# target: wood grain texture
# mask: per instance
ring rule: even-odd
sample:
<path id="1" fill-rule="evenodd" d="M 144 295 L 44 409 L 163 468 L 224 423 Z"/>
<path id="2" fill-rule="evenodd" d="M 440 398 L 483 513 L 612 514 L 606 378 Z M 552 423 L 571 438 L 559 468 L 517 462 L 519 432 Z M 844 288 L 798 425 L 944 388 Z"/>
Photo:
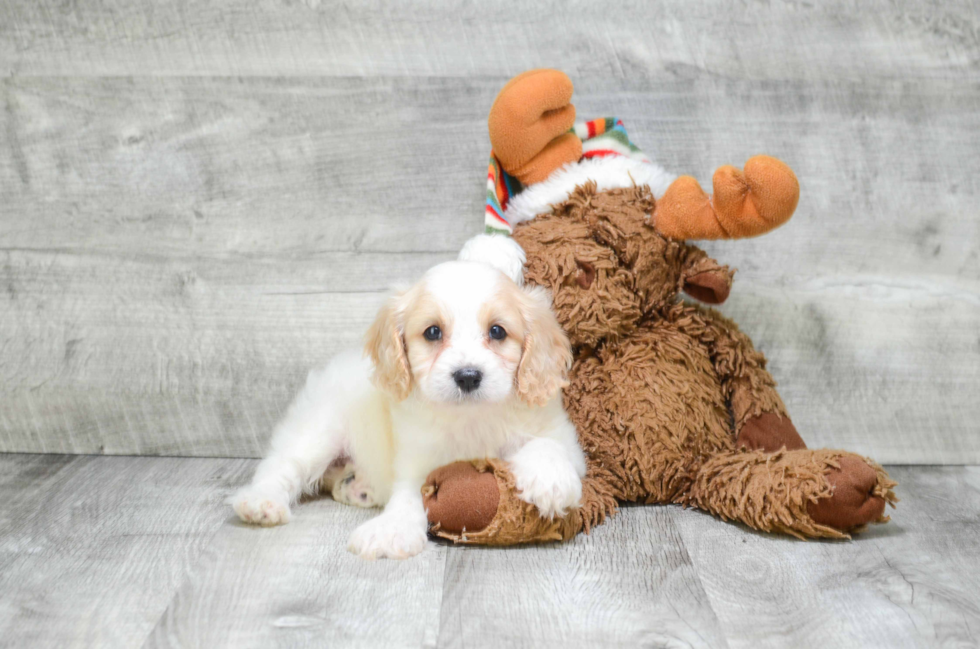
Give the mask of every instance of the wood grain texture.
<path id="1" fill-rule="evenodd" d="M 902 498 L 890 524 L 873 527 L 850 542 L 803 542 L 758 534 L 738 526 L 723 524 L 707 515 L 674 510 L 675 522 L 731 647 L 823 647 L 834 646 L 893 647 L 977 646 L 980 626 L 980 573 L 978 532 L 980 525 L 980 473 L 977 468 L 893 467 L 889 471 L 900 484 L 898 492 Z"/>
<path id="2" fill-rule="evenodd" d="M 724 647 L 726 642 L 667 508 L 656 507 L 628 507 L 611 524 L 600 527 L 590 536 L 580 536 L 565 545 L 541 545 L 517 548 L 451 548 L 447 561 L 439 640 L 439 647 L 662 647 Z"/>
<path id="3" fill-rule="evenodd" d="M 980 626 L 980 467 L 889 467 L 903 498 L 889 525 L 874 527 L 851 542 L 804 542 L 763 535 L 692 510 L 658 506 L 628 506 L 592 533 L 567 544 L 504 549 L 460 548 L 433 541 L 422 555 L 409 561 L 363 562 L 344 551 L 349 531 L 375 514 L 318 498 L 295 507 L 291 524 L 271 530 L 240 525 L 222 500 L 231 490 L 248 480 L 254 460 L 0 455 L 0 647 L 50 646 L 313 647 L 593 647 L 597 646 L 706 647 L 922 647 L 977 646 Z"/>
<path id="4" fill-rule="evenodd" d="M 558 65 L 574 76 L 579 115 L 618 114 L 639 144 L 673 170 L 709 181 L 713 168 L 763 151 L 784 158 L 798 172 L 803 191 L 798 213 L 787 227 L 760 239 L 705 245 L 716 258 L 739 269 L 731 300 L 723 307 L 767 354 L 792 416 L 810 446 L 845 447 L 886 462 L 979 462 L 980 372 L 980 157 L 980 55 L 975 8 L 968 2 L 936 3 L 642 3 L 596 13 L 546 5 L 508 7 L 309 3 L 93 3 L 61 5 L 17 0 L 0 5 L 0 204 L 0 448 L 17 451 L 259 456 L 273 423 L 310 367 L 358 341 L 387 288 L 454 254 L 480 228 L 487 143 L 485 115 L 505 77 L 533 65 Z"/>
<path id="5" fill-rule="evenodd" d="M 60 455 L 0 455 L 0 647 L 132 647 L 140 644 L 166 609 L 177 587 L 227 516 L 227 507 L 222 501 L 230 485 L 243 483 L 251 463 L 246 460 L 72 457 Z"/>
<path id="6" fill-rule="evenodd" d="M 228 508 L 229 520 L 215 537 L 194 574 L 182 586 L 144 645 L 148 647 L 434 647 L 438 630 L 446 548 L 430 542 L 426 551 L 410 561 L 365 561 L 345 551 L 348 536 L 358 525 L 377 514 L 379 510 L 361 510 L 320 498 L 296 507 L 290 524 L 275 528 L 251 527 L 239 522 Z"/>
<path id="7" fill-rule="evenodd" d="M 509 76 L 533 67 L 561 67 L 578 76 L 640 77 L 664 69 L 681 76 L 694 69 L 714 76 L 759 79 L 888 77 L 899 71 L 910 78 L 953 76 L 978 65 L 976 10 L 971 0 L 902 2 L 837 0 L 815 3 L 784 1 L 739 3 L 670 1 L 606 3 L 600 12 L 590 0 L 531 2 L 512 0 L 497 3 L 425 2 L 310 0 L 295 2 L 220 0 L 204 5 L 187 0 L 147 4 L 108 0 L 66 5 L 55 0 L 6 2 L 0 8 L 0 75 L 194 75 L 487 76 Z"/>

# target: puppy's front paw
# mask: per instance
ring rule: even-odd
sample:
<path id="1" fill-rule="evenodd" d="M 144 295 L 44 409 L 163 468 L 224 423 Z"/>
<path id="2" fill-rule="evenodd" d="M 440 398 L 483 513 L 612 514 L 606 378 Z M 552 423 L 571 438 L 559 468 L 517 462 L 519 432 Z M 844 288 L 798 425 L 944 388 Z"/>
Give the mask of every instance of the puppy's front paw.
<path id="1" fill-rule="evenodd" d="M 541 515 L 546 518 L 563 517 L 567 510 L 579 507 L 582 494 L 581 480 L 575 468 L 567 458 L 547 453 L 522 453 L 517 454 L 510 462 L 510 468 L 515 477 L 515 485 L 522 500 L 537 507 Z"/>
<path id="2" fill-rule="evenodd" d="M 248 486 L 239 490 L 230 500 L 234 510 L 241 520 L 246 523 L 267 526 L 273 526 L 288 523 L 290 518 L 290 511 L 287 494 L 281 491 L 264 489 L 252 486 Z"/>
<path id="3" fill-rule="evenodd" d="M 348 550 L 362 558 L 371 560 L 379 558 L 405 559 L 419 554 L 425 547 L 427 539 L 427 524 L 424 518 L 419 522 L 408 517 L 384 513 L 379 516 L 364 523 L 349 536 Z"/>

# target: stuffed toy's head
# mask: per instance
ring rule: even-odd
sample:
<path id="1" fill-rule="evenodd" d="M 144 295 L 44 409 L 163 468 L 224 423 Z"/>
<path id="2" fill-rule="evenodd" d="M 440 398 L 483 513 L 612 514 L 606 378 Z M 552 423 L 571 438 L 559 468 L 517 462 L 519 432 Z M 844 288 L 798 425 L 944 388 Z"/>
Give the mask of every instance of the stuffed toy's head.
<path id="1" fill-rule="evenodd" d="M 657 310 L 673 303 L 681 290 L 699 301 L 717 305 L 727 298 L 733 274 L 685 240 L 742 238 L 766 233 L 789 219 L 797 204 L 800 189 L 794 173 L 783 162 L 767 156 L 755 156 L 741 169 L 719 167 L 713 178 L 714 196 L 707 195 L 693 178 L 671 175 L 629 139 L 623 122 L 614 116 L 575 123 L 575 110 L 570 101 L 573 90 L 569 77 L 556 70 L 533 70 L 512 79 L 499 94 L 491 110 L 488 124 L 493 149 L 487 177 L 486 232 L 465 246 L 460 258 L 489 261 L 519 282 L 523 280 L 551 288 L 560 321 L 579 352 L 628 335 L 642 320 L 654 318 Z"/>
<path id="2" fill-rule="evenodd" d="M 552 211 L 515 227 L 513 238 L 526 251 L 525 281 L 550 288 L 558 318 L 574 345 L 580 352 L 593 349 L 603 341 L 615 341 L 631 333 L 641 320 L 655 318 L 657 312 L 673 303 L 680 291 L 707 303 L 718 304 L 727 298 L 733 274 L 695 246 L 660 235 L 651 223 L 655 202 L 647 186 L 597 192 L 594 181 L 576 189 L 566 201 L 555 206 Z"/>

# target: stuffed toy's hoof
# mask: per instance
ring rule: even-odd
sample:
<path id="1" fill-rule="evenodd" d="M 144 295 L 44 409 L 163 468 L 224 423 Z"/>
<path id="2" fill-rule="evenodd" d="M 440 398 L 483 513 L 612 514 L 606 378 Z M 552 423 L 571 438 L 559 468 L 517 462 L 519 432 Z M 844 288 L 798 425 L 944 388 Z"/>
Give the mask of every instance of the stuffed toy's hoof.
<path id="1" fill-rule="evenodd" d="M 870 523 L 877 522 L 885 522 L 889 519 L 883 515 L 886 504 L 898 501 L 890 489 L 897 484 L 889 478 L 882 468 L 869 465 L 866 461 L 858 457 L 849 455 L 839 458 L 839 468 L 831 468 L 824 474 L 832 489 L 832 495 L 808 504 L 807 511 L 814 522 L 845 532 L 853 532 Z"/>
<path id="2" fill-rule="evenodd" d="M 569 132 L 575 121 L 575 107 L 569 103 L 573 92 L 572 82 L 563 72 L 549 69 L 539 69 L 526 72 L 510 80 L 499 93 L 490 111 L 488 122 L 490 138 L 494 154 L 505 170 L 526 185 L 543 181 L 556 169 L 567 163 L 578 161 L 582 154 L 582 142 L 575 134 Z"/>
<path id="3" fill-rule="evenodd" d="M 514 477 L 504 462 L 497 460 L 480 460 L 471 462 L 458 462 L 433 471 L 428 477 L 422 491 L 424 504 L 427 510 L 431 534 L 459 543 L 478 545 L 512 545 L 524 543 L 568 540 L 582 529 L 582 518 L 577 508 L 562 518 L 542 518 L 535 507 L 518 498 Z"/>
<path id="4" fill-rule="evenodd" d="M 768 156 L 754 156 L 746 164 L 743 172 L 729 165 L 718 168 L 713 177 L 714 196 L 709 198 L 694 178 L 687 176 L 677 178 L 658 201 L 655 216 L 656 229 L 665 236 L 677 239 L 734 239 L 758 236 L 783 224 L 793 215 L 799 199 L 799 183 L 793 171 L 783 162 Z"/>
<path id="5" fill-rule="evenodd" d="M 784 449 L 789 450 L 805 449 L 806 445 L 788 416 L 781 416 L 775 413 L 764 413 L 750 418 L 743 424 L 736 441 L 736 447 L 756 451 L 771 453 Z"/>
<path id="6" fill-rule="evenodd" d="M 497 512 L 500 495 L 496 479 L 492 471 L 480 471 L 471 462 L 456 462 L 430 472 L 423 489 L 423 500 L 428 516 L 429 523 L 435 530 L 454 535 L 484 530 L 492 521 Z"/>

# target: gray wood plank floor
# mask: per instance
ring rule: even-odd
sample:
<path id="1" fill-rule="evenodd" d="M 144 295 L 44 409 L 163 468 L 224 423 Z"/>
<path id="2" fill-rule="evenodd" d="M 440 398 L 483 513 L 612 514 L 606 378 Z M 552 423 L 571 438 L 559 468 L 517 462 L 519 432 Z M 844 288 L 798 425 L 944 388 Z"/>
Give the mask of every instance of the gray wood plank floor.
<path id="1" fill-rule="evenodd" d="M 338 0 L 173 2 L 5 0 L 0 9 L 0 451 L 258 457 L 270 429 L 310 367 L 358 341 L 386 289 L 453 255 L 481 226 L 488 143 L 485 114 L 506 78 L 533 66 L 559 66 L 573 77 L 580 116 L 621 116 L 638 144 L 672 170 L 708 181 L 715 167 L 767 151 L 795 167 L 803 188 L 798 213 L 786 228 L 755 240 L 706 245 L 718 259 L 739 269 L 731 298 L 724 308 L 767 354 L 793 419 L 810 445 L 846 448 L 892 463 L 980 463 L 980 337 L 980 83 L 980 44 L 976 0 L 918 0 L 722 2 L 675 0 L 595 2 L 342 2 Z"/>
<path id="2" fill-rule="evenodd" d="M 139 646 L 220 647 L 757 647 L 901 647 L 978 646 L 980 635 L 980 467 L 891 467 L 903 499 L 890 525 L 875 527 L 852 542 L 805 542 L 761 535 L 694 511 L 671 507 L 628 507 L 605 525 L 567 545 L 502 549 L 460 548 L 433 542 L 421 556 L 405 562 L 363 562 L 344 551 L 349 530 L 374 514 L 318 498 L 296 507 L 293 523 L 277 529 L 257 529 L 239 524 L 221 499 L 246 479 L 255 462 L 248 460 L 0 455 L 0 647 Z"/>

